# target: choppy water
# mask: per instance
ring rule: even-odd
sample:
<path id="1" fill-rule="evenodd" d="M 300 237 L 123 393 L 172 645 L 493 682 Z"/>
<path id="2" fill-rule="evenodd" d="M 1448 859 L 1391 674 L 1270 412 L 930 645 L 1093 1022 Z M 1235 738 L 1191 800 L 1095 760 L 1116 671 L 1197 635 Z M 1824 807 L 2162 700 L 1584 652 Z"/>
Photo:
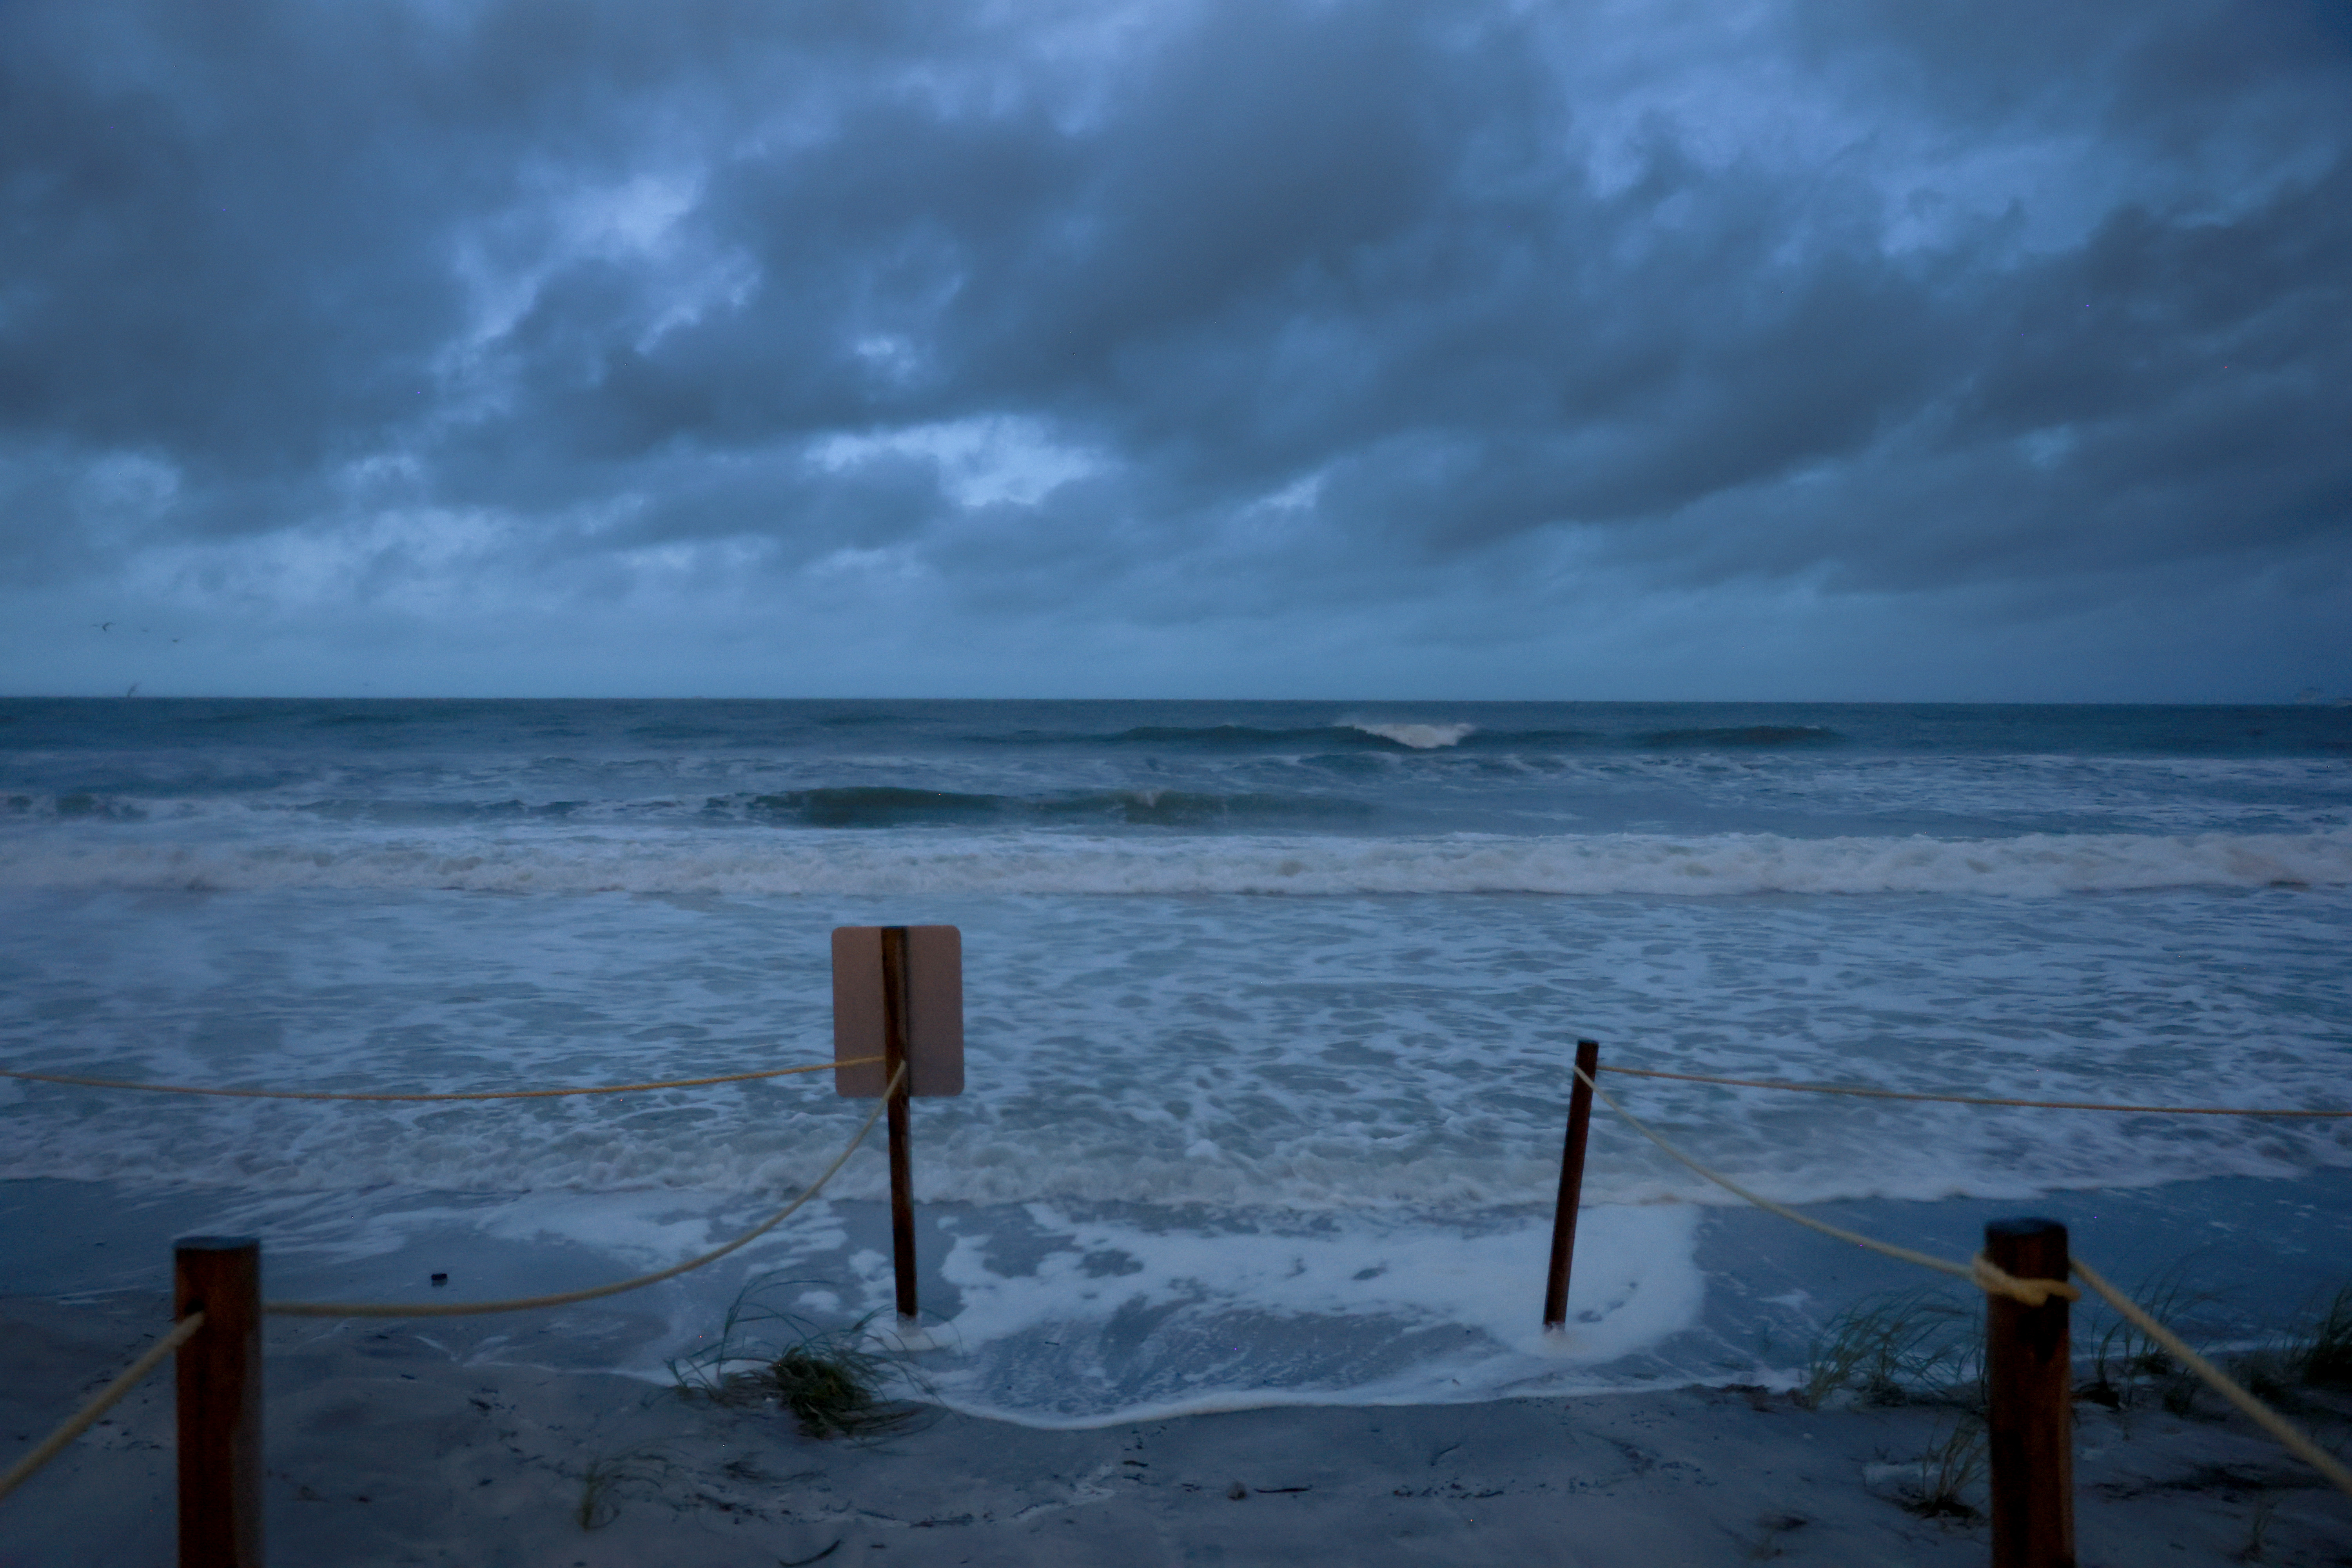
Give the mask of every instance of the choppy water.
<path id="1" fill-rule="evenodd" d="M 0 701 L 0 1059 L 33 1070 L 273 1087 L 478 1089 L 744 1070 L 827 1050 L 826 931 L 836 923 L 952 921 L 965 931 L 971 1091 L 917 1108 L 929 1303 L 963 1350 L 937 1363 L 950 1397 L 1043 1420 L 1264 1397 L 1428 1398 L 1722 1373 L 1767 1318 L 1785 1342 L 1804 1303 L 1755 1308 L 1703 1249 L 1716 1193 L 1613 1125 L 1596 1128 L 1571 1345 L 1533 1334 L 1570 1041 L 1601 1037 L 1611 1063 L 2019 1097 L 2307 1106 L 2352 1104 L 2352 713 L 2343 710 L 1465 704 L 77 702 Z M 418 1247 L 601 1274 L 677 1257 L 822 1169 L 855 1119 L 816 1079 L 489 1108 L 278 1105 L 0 1085 L 0 1176 L 16 1184 L 15 1225 L 80 1191 L 126 1213 L 201 1194 L 261 1226 L 286 1276 L 403 1292 Z M 2115 1117 L 1824 1099 L 1618 1079 L 1630 1103 L 1697 1155 L 1793 1201 L 1994 1199 L 2050 1206 L 2068 1194 L 2324 1182 L 2352 1166 L 2347 1124 Z M 843 1313 L 887 1304 L 879 1159 L 864 1160 L 824 1207 L 754 1257 Z M 14 1249 L 47 1289 L 112 1277 L 29 1240 Z M 740 1271 L 664 1296 L 678 1341 Z M 2319 1204 L 2306 1242 L 2345 1220 Z"/>

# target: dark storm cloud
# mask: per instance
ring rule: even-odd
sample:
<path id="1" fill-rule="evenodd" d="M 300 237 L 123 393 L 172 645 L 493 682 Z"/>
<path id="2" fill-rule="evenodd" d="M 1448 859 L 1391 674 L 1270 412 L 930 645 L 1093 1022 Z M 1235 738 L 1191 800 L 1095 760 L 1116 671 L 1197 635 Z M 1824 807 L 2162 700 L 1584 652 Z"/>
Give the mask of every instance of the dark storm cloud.
<path id="1" fill-rule="evenodd" d="M 1119 614 L 1176 615 L 1211 592 L 1349 599 L 1408 593 L 1426 568 L 1552 539 L 1664 583 L 1804 576 L 1856 590 L 2125 575 L 2162 561 L 2343 560 L 2352 493 L 2352 38 L 2341 5 L 1822 4 L 1772 9 L 1248 3 L 1101 7 L 700 4 L 174 5 L 23 4 L 0 14 L 0 505 L 20 578 L 93 573 L 163 542 L 346 528 L 421 512 L 494 521 L 500 569 L 617 593 L 628 552 L 749 541 L 755 573 L 898 550 L 953 575 L 972 605 L 1016 609 L 1125 585 Z"/>

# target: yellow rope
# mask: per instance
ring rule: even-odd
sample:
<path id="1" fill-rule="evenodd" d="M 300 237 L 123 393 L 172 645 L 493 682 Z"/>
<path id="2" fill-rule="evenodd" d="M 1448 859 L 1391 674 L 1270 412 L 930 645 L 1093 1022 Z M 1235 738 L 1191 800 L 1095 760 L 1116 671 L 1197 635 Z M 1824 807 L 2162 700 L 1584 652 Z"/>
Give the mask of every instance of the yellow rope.
<path id="1" fill-rule="evenodd" d="M 7 1496 L 77 1438 L 201 1328 L 205 1317 L 200 1310 L 179 1320 L 175 1326 L 79 1410 L 52 1432 L 44 1441 L 0 1477 L 0 1499 Z"/>
<path id="2" fill-rule="evenodd" d="M 2078 1295 L 2074 1288 L 2061 1281 L 2021 1280 L 1980 1258 L 1966 1265 L 1881 1241 L 1819 1221 L 1750 1191 L 1685 1153 L 1623 1109 L 1575 1064 L 1570 1068 L 1613 1111 L 1666 1153 L 1706 1179 L 1750 1203 L 1793 1222 L 1866 1249 L 1970 1281 L 1988 1293 L 2011 1297 L 2038 1307 L 2050 1294 Z"/>
<path id="3" fill-rule="evenodd" d="M 1573 1063 L 1570 1068 L 1600 1099 L 1652 1142 L 1699 1174 L 1762 1208 L 1803 1226 L 1881 1254 L 1966 1279 L 1988 1293 L 2010 1297 L 2035 1308 L 2054 1297 L 2080 1300 L 2080 1289 L 2061 1280 L 2022 1279 L 2009 1274 L 1979 1252 L 1966 1267 L 1819 1222 L 1747 1190 L 1684 1153 L 1622 1109 Z M 2203 1358 L 2161 1323 L 2117 1290 L 2080 1258 L 2070 1258 L 2070 1268 L 2119 1312 L 2294 1454 L 2313 1466 L 2347 1495 L 2352 1495 L 2352 1471 Z"/>
<path id="4" fill-rule="evenodd" d="M 2352 1471 L 2215 1367 L 2079 1258 L 2071 1261 L 2073 1272 L 2167 1352 L 2194 1372 L 2297 1457 L 2315 1467 L 2341 1490 L 2352 1496 Z"/>
<path id="5" fill-rule="evenodd" d="M 465 1101 L 612 1094 L 705 1086 L 817 1072 L 882 1062 L 882 1057 L 868 1057 L 780 1068 L 709 1077 L 596 1087 L 502 1091 L 467 1091 L 434 1093 L 302 1091 L 178 1086 L 1 1069 L 0 1077 L 75 1086 L 218 1097 L 310 1100 L 373 1101 Z"/>
<path id="6" fill-rule="evenodd" d="M 2079 1289 L 2061 1279 L 2021 1278 L 2011 1275 L 1992 1262 L 1983 1252 L 1977 1252 L 1970 1259 L 1970 1277 L 1974 1284 L 1989 1294 L 2006 1296 L 2030 1307 L 2040 1307 L 2054 1297 L 2072 1302 L 2082 1299 Z"/>
<path id="7" fill-rule="evenodd" d="M 2153 1114 L 2209 1115 L 2327 1119 L 2352 1119 L 2352 1110 L 2251 1109 L 2222 1107 L 2191 1107 L 2032 1100 L 1910 1092 L 1853 1087 L 1752 1079 L 1637 1068 L 1611 1065 L 1601 1070 L 1632 1076 L 1732 1086 L 1903 1100 Z"/>
<path id="8" fill-rule="evenodd" d="M 798 1197 L 767 1219 L 718 1248 L 667 1268 L 610 1284 L 551 1295 L 466 1303 L 421 1302 L 392 1303 L 266 1302 L 263 1311 L 269 1315 L 309 1317 L 446 1317 L 506 1312 L 563 1305 L 619 1294 L 666 1280 L 701 1267 L 734 1252 L 775 1227 L 817 1194 L 849 1159 L 888 1104 L 908 1069 L 903 1062 L 873 1110 L 831 1166 Z"/>

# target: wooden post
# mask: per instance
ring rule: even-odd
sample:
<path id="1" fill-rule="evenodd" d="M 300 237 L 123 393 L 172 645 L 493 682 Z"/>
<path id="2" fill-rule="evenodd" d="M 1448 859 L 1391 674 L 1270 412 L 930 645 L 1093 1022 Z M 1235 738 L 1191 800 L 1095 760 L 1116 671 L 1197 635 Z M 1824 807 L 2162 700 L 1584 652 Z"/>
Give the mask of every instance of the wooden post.
<path id="1" fill-rule="evenodd" d="M 1994 1568 L 2074 1568 L 2071 1424 L 2072 1373 L 2068 1301 L 2055 1295 L 2040 1307 L 1987 1293 L 1987 1426 L 1990 1477 L 1991 1561 Z M 2069 1244 L 2065 1226 L 2042 1217 L 1991 1221 L 1986 1226 L 1984 1251 L 1988 1260 L 2018 1279 L 2065 1280 L 2069 1272 Z"/>
<path id="2" fill-rule="evenodd" d="M 913 1324 L 919 1314 L 916 1253 L 908 1144 L 910 1084 L 901 1083 L 887 1099 L 887 1125 L 897 1312 L 903 1324 Z M 892 925 L 880 930 L 884 1015 L 884 1079 L 886 1087 L 907 1062 L 910 1012 L 908 981 L 908 929 Z"/>
<path id="3" fill-rule="evenodd" d="M 262 1371 L 259 1242 L 252 1237 L 194 1237 L 174 1242 L 173 1308 L 175 1320 L 201 1309 L 206 1322 L 175 1354 L 180 1568 L 262 1568 Z"/>
<path id="4" fill-rule="evenodd" d="M 1577 1044 L 1576 1065 L 1580 1073 L 1572 1086 L 1553 1231 L 1543 1322 L 1546 1331 L 1559 1331 L 1564 1328 L 1592 1096 L 1591 1080 L 1598 1078 L 1598 1042 L 1580 1039 Z"/>

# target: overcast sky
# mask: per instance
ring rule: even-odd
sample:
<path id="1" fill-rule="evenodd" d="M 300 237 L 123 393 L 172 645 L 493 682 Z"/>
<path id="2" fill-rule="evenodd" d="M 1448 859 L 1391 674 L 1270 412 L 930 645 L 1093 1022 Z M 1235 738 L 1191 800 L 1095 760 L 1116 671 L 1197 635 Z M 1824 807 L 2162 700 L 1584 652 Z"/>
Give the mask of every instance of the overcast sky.
<path id="1" fill-rule="evenodd" d="M 0 691 L 37 694 L 989 695 L 2282 700 L 2352 692 L 2352 3 L 2340 0 L 1827 0 L 1799 4 L 825 0 L 11 1 L 0 25 Z"/>

